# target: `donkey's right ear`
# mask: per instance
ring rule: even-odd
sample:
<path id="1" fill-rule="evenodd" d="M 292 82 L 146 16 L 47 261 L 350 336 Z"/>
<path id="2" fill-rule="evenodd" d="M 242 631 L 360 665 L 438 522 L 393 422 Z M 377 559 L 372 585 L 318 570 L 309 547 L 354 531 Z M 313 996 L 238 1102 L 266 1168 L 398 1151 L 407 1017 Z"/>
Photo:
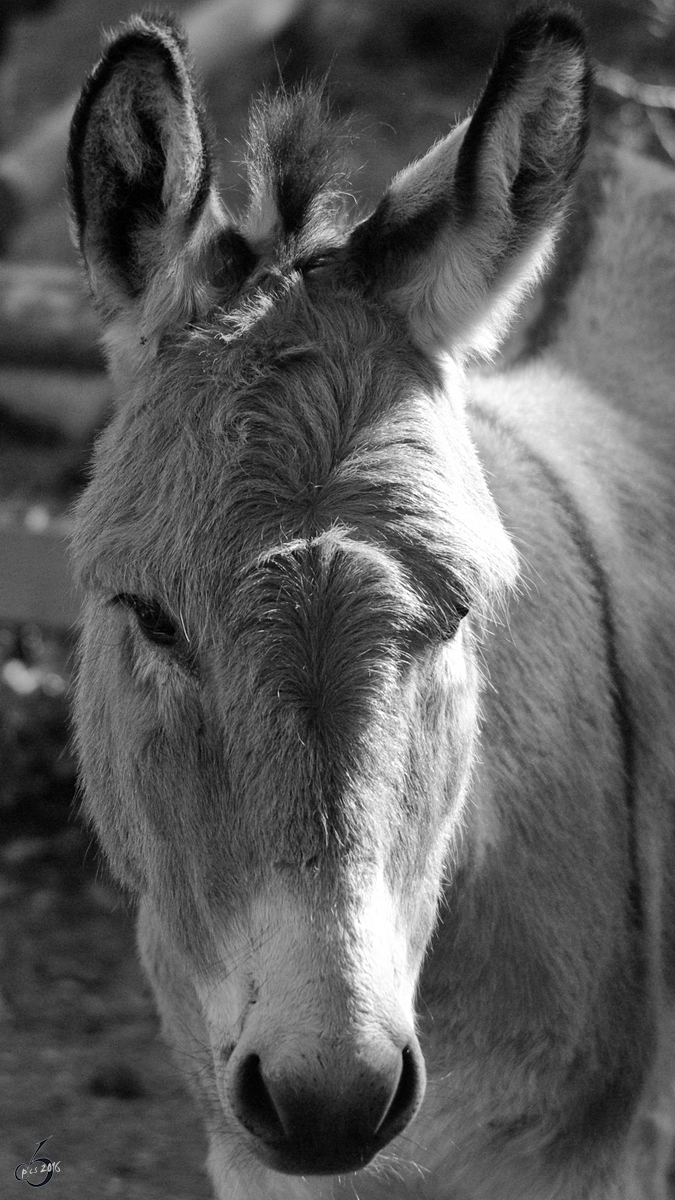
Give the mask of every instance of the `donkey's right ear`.
<path id="1" fill-rule="evenodd" d="M 214 287 L 236 286 L 237 279 L 250 268 L 252 254 L 240 236 L 230 229 L 213 181 L 208 138 L 187 62 L 184 35 L 166 19 L 136 17 L 113 40 L 85 86 L 72 121 L 69 154 L 69 188 L 77 240 L 84 259 L 93 295 L 103 318 L 110 357 L 132 362 L 149 356 L 168 327 L 194 319 L 209 305 Z"/>

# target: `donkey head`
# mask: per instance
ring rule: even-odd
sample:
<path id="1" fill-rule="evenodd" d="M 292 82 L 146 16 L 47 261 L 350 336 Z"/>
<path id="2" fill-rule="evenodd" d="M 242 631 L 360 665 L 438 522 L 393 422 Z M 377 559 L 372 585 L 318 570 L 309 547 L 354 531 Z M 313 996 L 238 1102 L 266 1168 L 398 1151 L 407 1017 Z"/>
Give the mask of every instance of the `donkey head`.
<path id="1" fill-rule="evenodd" d="M 87 808 L 118 877 L 141 898 L 141 944 L 170 1036 L 195 1064 L 213 1138 L 213 1169 L 231 1180 L 247 1156 L 290 1174 L 334 1173 L 360 1168 L 410 1121 L 423 1095 L 424 1066 L 415 1031 L 414 994 L 446 874 L 472 853 L 470 783 L 480 691 L 476 646 L 486 619 L 515 576 L 515 557 L 490 496 L 465 421 L 461 364 L 466 354 L 491 344 L 546 258 L 584 142 L 588 78 L 580 32 L 569 17 L 528 13 L 510 30 L 476 114 L 395 179 L 373 215 L 351 228 L 341 205 L 344 131 L 327 125 L 317 93 L 285 95 L 254 112 L 249 157 L 250 207 L 238 227 L 227 218 L 213 182 L 209 148 L 179 31 L 161 20 L 136 19 L 110 45 L 84 90 L 71 130 L 70 183 L 76 229 L 119 392 L 119 410 L 98 444 L 91 482 L 78 507 L 75 557 L 86 596 L 76 720 Z"/>

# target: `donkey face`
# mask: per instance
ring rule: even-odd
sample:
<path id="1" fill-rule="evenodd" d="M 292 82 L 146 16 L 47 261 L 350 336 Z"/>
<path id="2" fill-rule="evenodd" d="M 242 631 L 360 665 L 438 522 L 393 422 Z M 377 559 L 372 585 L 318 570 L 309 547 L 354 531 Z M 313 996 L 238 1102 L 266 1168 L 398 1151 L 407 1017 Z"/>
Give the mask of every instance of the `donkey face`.
<path id="1" fill-rule="evenodd" d="M 243 1152 L 278 1170 L 306 1174 L 356 1170 L 406 1126 L 423 1096 L 424 1067 L 414 1028 L 414 991 L 446 873 L 461 859 L 480 689 L 475 643 L 501 592 L 515 581 L 515 563 L 464 423 L 460 362 L 465 351 L 488 344 L 545 258 L 583 142 L 587 80 L 578 31 L 567 18 L 527 16 L 513 29 L 476 115 L 395 180 L 374 215 L 351 230 L 340 209 L 342 133 L 327 128 L 316 93 L 285 97 L 256 111 L 248 166 L 252 203 L 239 229 L 227 220 L 212 183 L 208 151 L 178 32 L 167 24 L 137 19 L 113 42 L 85 88 L 71 132 L 71 194 L 79 238 L 119 389 L 120 409 L 97 447 L 92 481 L 79 507 L 75 554 L 87 599 L 77 706 L 77 728 L 87 807 L 118 877 L 142 897 L 141 942 L 169 1034 L 204 1065 L 200 1084 L 214 1141 L 214 1171 L 228 1173 L 230 1196 Z"/>

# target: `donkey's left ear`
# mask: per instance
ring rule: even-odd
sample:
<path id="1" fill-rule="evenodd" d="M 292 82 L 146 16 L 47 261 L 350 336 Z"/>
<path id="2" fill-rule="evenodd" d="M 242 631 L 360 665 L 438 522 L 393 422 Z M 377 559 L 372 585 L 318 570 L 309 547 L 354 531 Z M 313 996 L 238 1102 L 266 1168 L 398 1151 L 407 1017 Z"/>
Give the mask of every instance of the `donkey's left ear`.
<path id="1" fill-rule="evenodd" d="M 545 264 L 564 211 L 571 182 L 582 155 L 588 132 L 590 72 L 582 29 L 568 12 L 544 12 L 532 9 L 521 14 L 506 35 L 479 105 L 472 116 L 422 158 L 397 176 L 377 208 L 352 234 L 348 251 L 350 263 L 370 291 L 381 297 L 407 320 L 414 340 L 426 350 L 489 353 L 503 335 L 517 303 Z"/>
<path id="2" fill-rule="evenodd" d="M 230 232 L 212 178 L 208 139 L 187 63 L 183 35 L 169 20 L 135 17 L 111 43 L 86 84 L 72 122 L 69 155 L 69 185 L 76 235 L 105 328 L 105 337 L 113 363 L 139 361 L 152 352 L 162 334 L 172 324 L 195 318 L 206 304 L 214 275 L 222 286 L 237 275 L 237 255 L 249 253 L 237 234 Z"/>

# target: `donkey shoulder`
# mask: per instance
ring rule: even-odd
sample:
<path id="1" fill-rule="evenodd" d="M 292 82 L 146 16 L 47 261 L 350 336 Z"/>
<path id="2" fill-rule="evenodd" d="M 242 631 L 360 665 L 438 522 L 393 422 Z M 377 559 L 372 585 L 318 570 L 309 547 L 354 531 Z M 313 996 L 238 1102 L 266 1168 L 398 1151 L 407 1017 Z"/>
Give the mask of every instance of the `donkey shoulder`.
<path id="1" fill-rule="evenodd" d="M 546 351 L 567 368 L 582 376 L 615 404 L 662 428 L 673 425 L 672 384 L 675 362 L 675 170 L 659 162 L 616 147 L 594 143 L 589 150 L 574 189 L 566 224 L 557 246 L 554 261 L 541 286 L 528 304 L 506 347 L 503 358 L 506 364 L 526 362 Z"/>

